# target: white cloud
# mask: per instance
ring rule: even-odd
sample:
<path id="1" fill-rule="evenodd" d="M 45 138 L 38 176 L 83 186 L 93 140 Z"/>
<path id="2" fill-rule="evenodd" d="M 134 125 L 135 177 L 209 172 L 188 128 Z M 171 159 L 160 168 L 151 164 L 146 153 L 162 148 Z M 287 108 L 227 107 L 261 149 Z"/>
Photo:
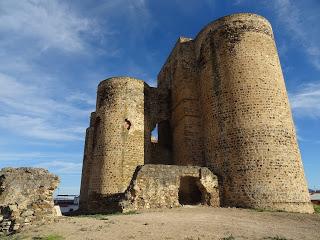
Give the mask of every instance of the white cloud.
<path id="1" fill-rule="evenodd" d="M 303 12 L 301 8 L 294 4 L 292 0 L 273 0 L 273 7 L 276 13 L 278 18 L 282 23 L 284 27 L 288 30 L 293 38 L 298 41 L 305 51 L 309 58 L 309 61 L 314 65 L 316 69 L 320 70 L 320 45 L 319 47 L 320 35 L 319 28 L 315 27 L 314 25 L 309 23 L 307 17 L 306 19 L 306 14 L 308 14 L 309 18 L 311 17 L 309 12 Z M 299 3 L 303 5 L 303 2 Z"/>
<path id="2" fill-rule="evenodd" d="M 84 134 L 79 134 L 79 131 L 74 131 L 74 128 L 60 128 L 59 126 L 55 127 L 48 121 L 45 120 L 47 119 L 26 116 L 26 115 L 9 114 L 4 116 L 0 116 L 0 126 L 10 130 L 18 135 L 26 136 L 31 138 L 35 138 L 48 140 L 65 141 L 70 141 L 77 140 L 82 141 Z M 83 127 L 83 133 L 85 132 L 85 127 Z"/>
<path id="3" fill-rule="evenodd" d="M 289 94 L 290 101 L 291 105 L 291 107 L 295 115 L 299 117 L 302 116 L 317 118 L 320 118 L 320 83 L 313 83 L 301 87 L 299 91 Z"/>
<path id="4" fill-rule="evenodd" d="M 12 163 L 13 161 L 18 162 L 24 162 L 28 163 L 34 161 L 48 161 L 48 160 L 52 161 L 56 159 L 63 160 L 61 159 L 76 160 L 82 159 L 82 153 L 76 153 L 78 154 L 73 153 L 55 152 L 33 152 L 35 151 L 27 152 L 3 152 L 3 150 L 0 154 L 0 162 L 10 162 Z"/>
<path id="5" fill-rule="evenodd" d="M 234 0 L 234 5 L 238 5 L 242 4 L 244 0 Z"/>
<path id="6" fill-rule="evenodd" d="M 30 141 L 41 139 L 55 141 L 75 141 L 82 140 L 90 113 L 95 107 L 95 96 L 90 96 L 81 89 L 81 83 L 77 89 L 64 86 L 64 79 L 68 72 L 62 74 L 53 68 L 60 64 L 50 61 L 51 54 L 57 52 L 43 50 L 57 49 L 69 54 L 65 56 L 72 60 L 72 55 L 92 48 L 87 37 L 92 35 L 98 37 L 94 39 L 96 43 L 100 41 L 109 41 L 114 34 L 106 22 L 103 29 L 95 22 L 121 15 L 130 26 L 140 27 L 148 24 L 149 12 L 145 0 L 134 1 L 124 0 L 105 2 L 88 14 L 96 17 L 90 18 L 80 16 L 78 12 L 64 1 L 57 0 L 53 1 L 49 0 L 12 0 L 8 1 L 0 1 L 0 34 L 5 37 L 0 39 L 0 130 L 10 131 L 16 135 L 28 137 Z M 141 32 L 133 29 L 132 32 L 141 34 Z M 108 52 L 113 49 L 107 48 Z M 42 62 L 47 63 L 42 66 Z"/>
<path id="7" fill-rule="evenodd" d="M 39 167 L 47 169 L 57 174 L 81 174 L 82 166 L 82 164 L 80 163 L 76 163 L 68 161 L 58 160 L 54 160 L 56 161 L 42 162 L 44 163 L 35 164 L 34 167 Z"/>
<path id="8" fill-rule="evenodd" d="M 1 1 L 0 4 L 1 13 L 0 18 L 0 31 L 3 35 L 8 32 L 17 40 L 20 38 L 26 38 L 32 41 L 39 46 L 40 50 L 45 50 L 49 48 L 55 48 L 67 51 L 78 51 L 84 49 L 84 42 L 81 36 L 81 34 L 97 31 L 94 23 L 88 19 L 79 17 L 76 13 L 66 6 L 63 1 L 39 0 L 26 0 L 22 1 L 18 0 L 12 0 L 8 1 Z"/>
<path id="9" fill-rule="evenodd" d="M 94 107 L 96 100 L 93 96 L 89 96 L 88 94 L 82 92 L 78 92 L 80 91 L 69 94 L 69 96 L 65 99 L 69 102 L 81 102 Z"/>
<path id="10" fill-rule="evenodd" d="M 32 138 L 51 140 L 69 141 L 76 140 L 82 140 L 85 129 L 84 123 L 88 118 L 89 114 L 94 108 L 94 102 L 88 100 L 86 95 L 79 92 L 75 96 L 81 97 L 87 99 L 87 106 L 84 108 L 79 107 L 78 102 L 71 103 L 64 99 L 58 101 L 53 98 L 48 91 L 35 83 L 31 86 L 28 84 L 20 82 L 10 76 L 0 73 L 0 101 L 1 105 L 0 108 L 1 112 L 0 117 L 0 128 L 6 129 L 18 135 L 26 136 Z"/>

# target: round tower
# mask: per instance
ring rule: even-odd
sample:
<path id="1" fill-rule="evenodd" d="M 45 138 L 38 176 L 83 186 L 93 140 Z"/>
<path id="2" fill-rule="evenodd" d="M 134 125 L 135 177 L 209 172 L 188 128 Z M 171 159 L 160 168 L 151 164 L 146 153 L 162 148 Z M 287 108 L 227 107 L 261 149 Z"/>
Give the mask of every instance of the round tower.
<path id="1" fill-rule="evenodd" d="M 86 129 L 86 133 L 84 149 L 83 164 L 82 168 L 81 183 L 80 193 L 79 206 L 80 209 L 85 211 L 87 209 L 88 205 L 88 196 L 89 184 L 92 166 L 93 158 L 92 160 L 93 148 L 92 150 L 93 143 L 93 139 L 95 116 L 95 112 L 91 112 L 90 122 L 90 126 Z"/>
<path id="2" fill-rule="evenodd" d="M 146 85 L 143 81 L 128 77 L 116 77 L 102 81 L 98 86 L 95 118 L 93 124 L 92 161 L 88 191 L 89 199 L 92 203 L 91 209 L 96 209 L 95 202 L 104 197 L 109 197 L 124 192 L 129 185 L 130 181 L 137 166 L 144 164 L 145 154 L 145 132 L 150 133 L 150 129 L 146 129 L 145 124 L 146 119 L 144 110 L 145 98 L 144 92 Z"/>
<path id="3" fill-rule="evenodd" d="M 258 208 L 299 212 L 313 212 L 310 201 L 291 113 L 279 59 L 270 23 L 263 17 L 253 14 L 236 14 L 224 17 L 210 24 L 200 32 L 196 39 L 196 47 L 195 51 L 199 66 L 200 101 L 202 105 L 206 161 L 211 170 L 220 177 L 222 203 L 227 206 Z"/>

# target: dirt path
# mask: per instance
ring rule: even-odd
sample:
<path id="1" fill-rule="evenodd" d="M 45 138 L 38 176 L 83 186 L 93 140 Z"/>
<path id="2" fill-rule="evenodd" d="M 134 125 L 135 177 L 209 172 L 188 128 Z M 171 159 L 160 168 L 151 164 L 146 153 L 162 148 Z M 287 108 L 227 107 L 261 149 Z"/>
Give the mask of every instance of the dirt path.
<path id="1" fill-rule="evenodd" d="M 163 240 L 178 239 L 186 240 L 227 239 L 277 239 L 320 240 L 320 215 L 297 214 L 278 212 L 258 212 L 253 210 L 198 207 L 183 207 L 183 208 L 163 210 L 144 211 L 137 214 L 127 215 L 114 215 L 90 217 L 62 217 L 57 222 L 37 228 L 29 228 L 23 235 L 31 238 L 35 236 L 45 236 L 51 234 L 56 234 L 62 236 L 66 239 L 75 239 L 94 240 L 105 239 L 124 240 L 129 239 L 146 240 L 159 239 Z"/>

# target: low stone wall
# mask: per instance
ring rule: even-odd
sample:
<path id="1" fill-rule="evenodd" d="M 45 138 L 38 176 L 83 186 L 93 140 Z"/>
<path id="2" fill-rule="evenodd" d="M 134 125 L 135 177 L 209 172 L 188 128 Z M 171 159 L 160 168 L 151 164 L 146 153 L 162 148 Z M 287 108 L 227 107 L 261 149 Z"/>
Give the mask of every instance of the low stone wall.
<path id="1" fill-rule="evenodd" d="M 201 204 L 216 207 L 220 206 L 219 196 L 218 179 L 207 167 L 185 166 L 163 165 L 155 165 L 147 164 L 137 169 L 128 189 L 125 194 L 125 198 L 120 203 L 123 212 L 126 212 L 139 209 L 158 208 L 168 208 L 177 207 L 183 205 L 194 205 Z"/>
<path id="2" fill-rule="evenodd" d="M 36 168 L 4 168 L 0 170 L 0 235 L 14 232 L 20 229 L 24 226 L 33 223 L 42 223 L 50 221 L 56 215 L 56 211 L 54 208 L 53 193 L 59 183 L 59 178 L 44 169 Z"/>

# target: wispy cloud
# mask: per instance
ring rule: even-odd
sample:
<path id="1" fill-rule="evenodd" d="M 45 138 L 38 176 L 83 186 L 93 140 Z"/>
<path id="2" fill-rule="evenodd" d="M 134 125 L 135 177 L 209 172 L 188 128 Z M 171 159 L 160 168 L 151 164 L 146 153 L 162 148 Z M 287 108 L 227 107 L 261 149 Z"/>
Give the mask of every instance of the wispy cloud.
<path id="1" fill-rule="evenodd" d="M 85 94 L 78 93 L 74 95 L 69 96 L 68 99 L 55 100 L 53 96 L 50 96 L 49 92 L 34 83 L 31 87 L 29 84 L 20 82 L 10 76 L 0 73 L 0 84 L 2 87 L 0 90 L 1 115 L 0 116 L 0 128 L 10 130 L 16 134 L 26 136 L 32 138 L 51 140 L 69 141 L 74 140 L 82 140 L 85 129 L 84 124 L 80 125 L 83 120 L 87 118 L 88 114 L 94 107 L 94 102 Z M 71 101 L 80 98 L 86 101 L 85 107 Z"/>
<path id="2" fill-rule="evenodd" d="M 320 118 L 320 83 L 313 83 L 301 87 L 300 90 L 289 94 L 290 101 L 293 112 L 297 117 L 301 117 L 303 116 L 305 117 Z"/>
<path id="3" fill-rule="evenodd" d="M 57 152 L 45 152 L 41 151 L 35 152 L 32 151 L 28 152 L 1 152 L 0 155 L 0 162 L 16 162 L 23 161 L 29 163 L 33 161 L 44 161 L 44 162 L 56 160 L 60 161 L 65 160 L 72 161 L 76 161 L 82 158 L 82 153 L 76 153 L 78 154 L 73 153 Z"/>
<path id="4" fill-rule="evenodd" d="M 24 1 L 14 0 L 8 1 L 1 1 L 0 4 L 1 13 L 0 18 L 0 33 L 3 34 L 9 33 L 15 35 L 10 35 L 17 41 L 27 39 L 33 41 L 33 46 L 37 45 L 41 51 L 51 48 L 54 48 L 66 51 L 76 51 L 83 50 L 85 43 L 81 35 L 91 33 L 97 31 L 97 27 L 94 22 L 88 19 L 80 17 L 76 14 L 61 1 L 39 0 L 26 0 Z M 2 45 L 6 45 L 6 42 L 2 41 Z"/>
<path id="5" fill-rule="evenodd" d="M 0 43 L 0 130 L 20 136 L 24 136 L 30 139 L 39 139 L 55 141 L 75 141 L 82 140 L 89 113 L 94 107 L 94 100 L 78 89 L 68 89 L 64 83 L 64 79 L 67 72 L 61 74 L 56 70 L 52 70 L 59 64 L 49 59 L 57 50 L 71 59 L 72 55 L 76 55 L 90 49 L 88 37 L 100 34 L 100 28 L 93 18 L 87 18 L 79 15 L 74 9 L 69 7 L 66 2 L 58 0 L 54 1 L 46 0 L 12 0 L 10 1 L 0 1 L 0 33 L 2 37 Z M 40 65 L 47 61 L 45 68 Z"/>
<path id="6" fill-rule="evenodd" d="M 320 38 L 320 32 L 318 28 L 308 22 L 308 18 L 306 18 L 306 14 L 310 17 L 311 12 L 304 12 L 291 0 L 273 0 L 273 8 L 278 18 L 294 39 L 296 39 L 302 47 L 309 58 L 309 61 L 314 65 L 316 69 L 320 70 L 320 48 L 319 44 Z M 300 4 L 304 4 L 301 1 Z M 306 11 L 306 9 L 303 10 Z"/>
<path id="7" fill-rule="evenodd" d="M 57 160 L 55 161 L 44 162 L 37 164 L 35 164 L 34 167 L 39 167 L 43 168 L 48 169 L 57 174 L 81 174 L 81 171 L 82 163 L 76 163 L 68 161 Z"/>
<path id="8" fill-rule="evenodd" d="M 234 0 L 234 5 L 238 5 L 242 4 L 244 0 Z"/>
<path id="9" fill-rule="evenodd" d="M 46 119 L 31 117 L 24 115 L 9 114 L 11 115 L 0 116 L 0 126 L 4 128 L 8 129 L 12 132 L 18 135 L 25 136 L 31 138 L 35 138 L 47 140 L 66 141 L 72 141 L 77 140 L 82 141 L 84 134 L 80 134 L 78 129 L 70 128 L 61 128 L 58 126 L 56 127 L 52 126 L 50 122 L 46 122 Z M 84 133 L 86 127 L 83 127 L 83 133 Z"/>

